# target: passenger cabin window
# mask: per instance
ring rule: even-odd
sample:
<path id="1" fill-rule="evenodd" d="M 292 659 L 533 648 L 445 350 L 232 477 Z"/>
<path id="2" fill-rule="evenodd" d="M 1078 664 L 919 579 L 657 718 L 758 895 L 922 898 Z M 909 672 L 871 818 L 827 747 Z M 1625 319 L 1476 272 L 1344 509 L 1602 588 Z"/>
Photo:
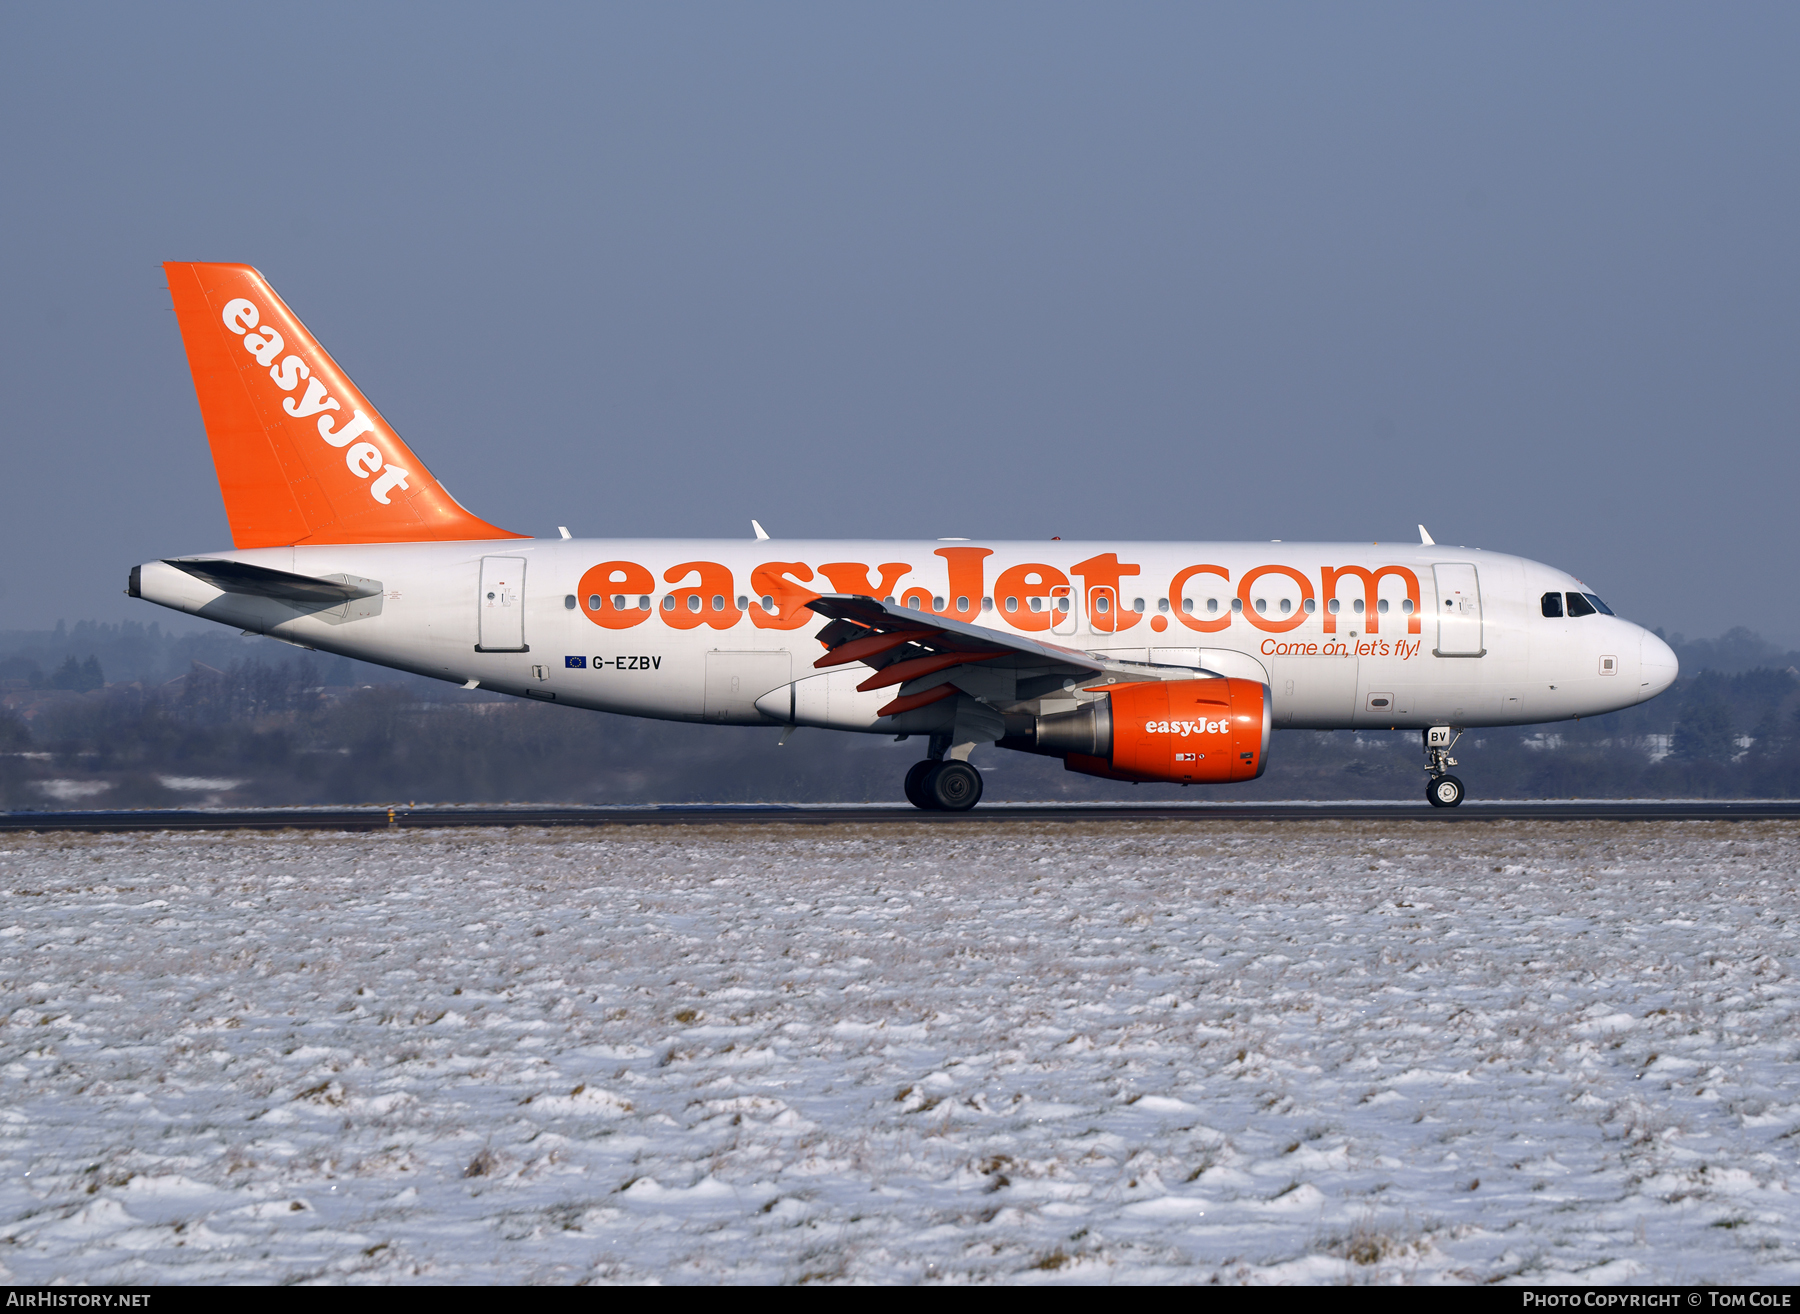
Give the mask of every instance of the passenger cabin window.
<path id="1" fill-rule="evenodd" d="M 1564 615 L 1562 595 L 1560 592 L 1549 592 L 1542 595 L 1541 604 L 1542 615 L 1547 618 L 1560 618 Z"/>
<path id="2" fill-rule="evenodd" d="M 1585 595 L 1573 591 L 1566 594 L 1568 617 L 1579 617 L 1597 614 L 1597 609 L 1590 603 Z"/>

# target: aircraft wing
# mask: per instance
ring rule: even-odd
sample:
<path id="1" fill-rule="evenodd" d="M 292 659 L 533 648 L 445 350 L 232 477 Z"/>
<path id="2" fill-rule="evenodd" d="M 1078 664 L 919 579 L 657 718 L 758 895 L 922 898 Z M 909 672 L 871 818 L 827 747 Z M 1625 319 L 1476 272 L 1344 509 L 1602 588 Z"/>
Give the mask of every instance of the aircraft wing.
<path id="1" fill-rule="evenodd" d="M 858 661 L 875 672 L 857 687 L 863 692 L 897 685 L 898 696 L 880 710 L 880 716 L 897 715 L 964 691 L 987 701 L 1009 701 L 1104 673 L 1107 667 L 1087 653 L 931 614 L 893 606 L 865 596 L 840 594 L 819 596 L 806 605 L 832 621 L 817 636 L 829 650 L 813 664 L 822 670 Z"/>

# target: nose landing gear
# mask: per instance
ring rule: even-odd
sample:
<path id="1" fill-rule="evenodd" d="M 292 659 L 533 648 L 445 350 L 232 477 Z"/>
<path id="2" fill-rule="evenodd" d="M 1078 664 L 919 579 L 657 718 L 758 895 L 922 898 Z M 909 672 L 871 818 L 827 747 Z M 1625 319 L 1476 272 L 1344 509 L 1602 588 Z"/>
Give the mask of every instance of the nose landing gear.
<path id="1" fill-rule="evenodd" d="M 1423 736 L 1426 761 L 1424 768 L 1430 775 L 1426 793 L 1427 799 L 1433 807 L 1457 807 L 1464 799 L 1464 787 L 1459 778 L 1447 773 L 1447 768 L 1458 765 L 1456 758 L 1450 756 L 1450 751 L 1460 737 L 1461 731 L 1449 726 L 1436 726 L 1425 729 Z"/>
<path id="2" fill-rule="evenodd" d="M 1459 805 L 1464 796 L 1464 787 L 1459 778 L 1453 775 L 1446 774 L 1432 778 L 1428 785 L 1427 792 L 1428 801 L 1435 807 L 1454 807 Z"/>

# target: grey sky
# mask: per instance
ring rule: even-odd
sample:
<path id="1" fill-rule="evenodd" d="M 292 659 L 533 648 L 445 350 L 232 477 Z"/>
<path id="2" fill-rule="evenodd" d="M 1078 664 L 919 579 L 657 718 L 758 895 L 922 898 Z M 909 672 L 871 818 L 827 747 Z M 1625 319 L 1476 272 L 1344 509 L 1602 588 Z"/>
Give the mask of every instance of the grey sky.
<path id="1" fill-rule="evenodd" d="M 8 6 L 0 18 L 4 266 L 0 377 L 7 401 L 0 629 L 84 618 L 176 619 L 120 594 L 130 564 L 230 543 L 159 261 L 236 259 L 257 265 L 451 490 L 494 523 L 529 533 L 746 535 L 753 515 L 778 535 L 1412 539 L 1421 519 L 1440 541 L 1521 552 L 1573 570 L 1631 619 L 1702 635 L 1739 623 L 1799 643 L 1795 431 L 1800 399 L 1800 10 L 1792 6 L 934 6 Z"/>

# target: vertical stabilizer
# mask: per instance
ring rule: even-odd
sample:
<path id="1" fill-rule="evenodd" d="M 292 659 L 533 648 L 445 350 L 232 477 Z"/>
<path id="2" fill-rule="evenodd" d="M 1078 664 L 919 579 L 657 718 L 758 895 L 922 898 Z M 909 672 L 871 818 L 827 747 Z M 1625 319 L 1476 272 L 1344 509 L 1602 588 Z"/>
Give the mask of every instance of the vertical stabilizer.
<path id="1" fill-rule="evenodd" d="M 448 494 L 256 271 L 240 264 L 171 262 L 164 265 L 236 547 L 519 538 L 471 514 Z"/>

